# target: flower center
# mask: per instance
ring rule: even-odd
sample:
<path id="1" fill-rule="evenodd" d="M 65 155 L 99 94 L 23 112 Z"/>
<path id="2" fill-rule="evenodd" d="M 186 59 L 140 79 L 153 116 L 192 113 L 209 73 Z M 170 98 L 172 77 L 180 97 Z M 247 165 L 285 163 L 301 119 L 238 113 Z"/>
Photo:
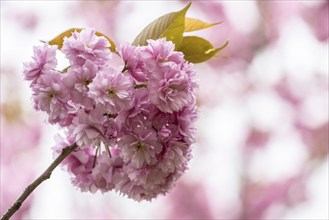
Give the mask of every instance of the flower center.
<path id="1" fill-rule="evenodd" d="M 56 95 L 53 93 L 51 93 L 48 95 L 49 99 L 51 99 Z"/>
<path id="2" fill-rule="evenodd" d="M 115 90 L 111 88 L 111 89 L 108 90 L 108 95 L 110 96 L 115 94 Z"/>
<path id="3" fill-rule="evenodd" d="M 143 144 L 140 142 L 138 142 L 135 146 L 137 148 L 137 152 L 139 150 L 143 147 Z"/>
<path id="4" fill-rule="evenodd" d="M 85 80 L 84 83 L 85 86 L 87 86 L 93 81 L 89 80 Z"/>

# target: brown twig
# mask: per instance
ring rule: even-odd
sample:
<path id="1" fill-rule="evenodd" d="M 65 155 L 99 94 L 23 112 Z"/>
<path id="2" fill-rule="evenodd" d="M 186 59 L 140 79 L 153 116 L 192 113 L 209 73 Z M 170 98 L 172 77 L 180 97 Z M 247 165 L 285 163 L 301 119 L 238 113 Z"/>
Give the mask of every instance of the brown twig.
<path id="1" fill-rule="evenodd" d="M 72 145 L 67 147 L 63 149 L 61 153 L 51 164 L 37 179 L 27 186 L 21 195 L 15 202 L 7 211 L 1 218 L 1 220 L 8 220 L 14 213 L 18 211 L 22 204 L 33 191 L 44 181 L 50 178 L 51 175 L 53 170 L 73 151 L 78 147 L 75 143 Z"/>

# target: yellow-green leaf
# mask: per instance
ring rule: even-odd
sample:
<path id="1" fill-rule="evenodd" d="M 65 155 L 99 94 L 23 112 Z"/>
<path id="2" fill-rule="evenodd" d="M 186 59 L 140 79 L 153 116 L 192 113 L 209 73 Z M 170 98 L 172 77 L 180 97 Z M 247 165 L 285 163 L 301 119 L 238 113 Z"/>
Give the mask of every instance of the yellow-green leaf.
<path id="1" fill-rule="evenodd" d="M 189 32 L 204 29 L 205 29 L 219 24 L 223 22 L 220 22 L 210 24 L 202 21 L 198 19 L 192 18 L 185 18 L 185 27 L 184 32 Z"/>
<path id="2" fill-rule="evenodd" d="M 50 45 L 58 45 L 58 48 L 61 49 L 63 45 L 64 38 L 66 37 L 70 37 L 74 31 L 81 32 L 82 28 L 72 28 L 62 33 L 50 41 L 49 42 Z M 99 32 L 94 33 L 98 36 L 102 36 L 106 38 L 110 43 L 110 45 L 109 49 L 114 52 L 115 50 L 115 44 L 110 38 L 103 34 Z"/>
<path id="3" fill-rule="evenodd" d="M 218 52 L 225 48 L 228 44 L 228 42 L 227 42 L 222 46 L 219 48 L 214 48 L 212 44 L 208 41 L 202 38 L 194 36 L 187 36 L 185 37 L 184 37 L 182 42 L 178 50 L 184 53 L 184 56 L 186 60 L 192 63 L 199 63 L 204 62 L 215 56 Z"/>
<path id="4" fill-rule="evenodd" d="M 147 45 L 147 39 L 153 39 L 155 40 L 161 38 L 166 37 L 166 39 L 172 41 L 175 45 L 177 49 L 181 43 L 183 38 L 183 34 L 185 26 L 185 15 L 191 4 L 190 2 L 185 8 L 177 12 L 173 12 L 162 16 L 155 20 L 143 29 L 138 35 L 133 42 L 133 45 Z"/>

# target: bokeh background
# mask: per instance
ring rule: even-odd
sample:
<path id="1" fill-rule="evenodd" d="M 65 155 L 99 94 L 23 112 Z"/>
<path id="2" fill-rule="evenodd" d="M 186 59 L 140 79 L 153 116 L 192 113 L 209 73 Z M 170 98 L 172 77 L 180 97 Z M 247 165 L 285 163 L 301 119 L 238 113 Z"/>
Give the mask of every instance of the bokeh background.
<path id="1" fill-rule="evenodd" d="M 43 183 L 24 204 L 13 219 L 228 219 L 328 219 L 328 73 L 329 1 L 322 0 L 306 1 L 194 1 L 186 16 L 201 19 L 210 23 L 224 21 L 221 25 L 195 33 L 208 39 L 218 48 L 228 39 L 229 45 L 217 57 L 206 63 L 197 65 L 200 88 L 197 95 L 200 117 L 197 123 L 198 141 L 193 147 L 193 157 L 188 170 L 171 192 L 152 201 L 138 203 L 112 192 L 104 194 L 81 193 L 71 185 L 69 175 L 59 168 L 55 170 L 50 179 Z M 29 61 L 33 53 L 32 46 L 41 44 L 39 40 L 49 40 L 71 27 L 93 27 L 112 38 L 116 43 L 131 42 L 146 25 L 163 14 L 180 10 L 188 1 L 5 1 L 1 0 L 1 197 L 0 212 L 1 216 L 23 190 L 27 184 L 37 177 L 52 161 L 52 147 L 55 143 L 54 136 L 61 132 L 57 127 L 47 124 L 45 113 L 33 111 L 30 89 L 22 76 L 23 62 Z"/>

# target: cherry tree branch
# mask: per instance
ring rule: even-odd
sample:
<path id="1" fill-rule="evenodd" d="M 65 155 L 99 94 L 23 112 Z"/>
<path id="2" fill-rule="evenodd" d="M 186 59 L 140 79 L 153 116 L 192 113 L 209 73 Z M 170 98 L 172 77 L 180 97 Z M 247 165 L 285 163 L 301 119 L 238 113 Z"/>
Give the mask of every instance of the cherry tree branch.
<path id="1" fill-rule="evenodd" d="M 33 191 L 44 181 L 50 178 L 51 175 L 53 170 L 72 152 L 78 147 L 75 143 L 72 145 L 67 147 L 63 149 L 61 153 L 51 164 L 37 179 L 27 186 L 21 195 L 15 202 L 7 211 L 1 218 L 1 220 L 8 220 L 14 213 L 18 211 L 22 204 Z"/>

